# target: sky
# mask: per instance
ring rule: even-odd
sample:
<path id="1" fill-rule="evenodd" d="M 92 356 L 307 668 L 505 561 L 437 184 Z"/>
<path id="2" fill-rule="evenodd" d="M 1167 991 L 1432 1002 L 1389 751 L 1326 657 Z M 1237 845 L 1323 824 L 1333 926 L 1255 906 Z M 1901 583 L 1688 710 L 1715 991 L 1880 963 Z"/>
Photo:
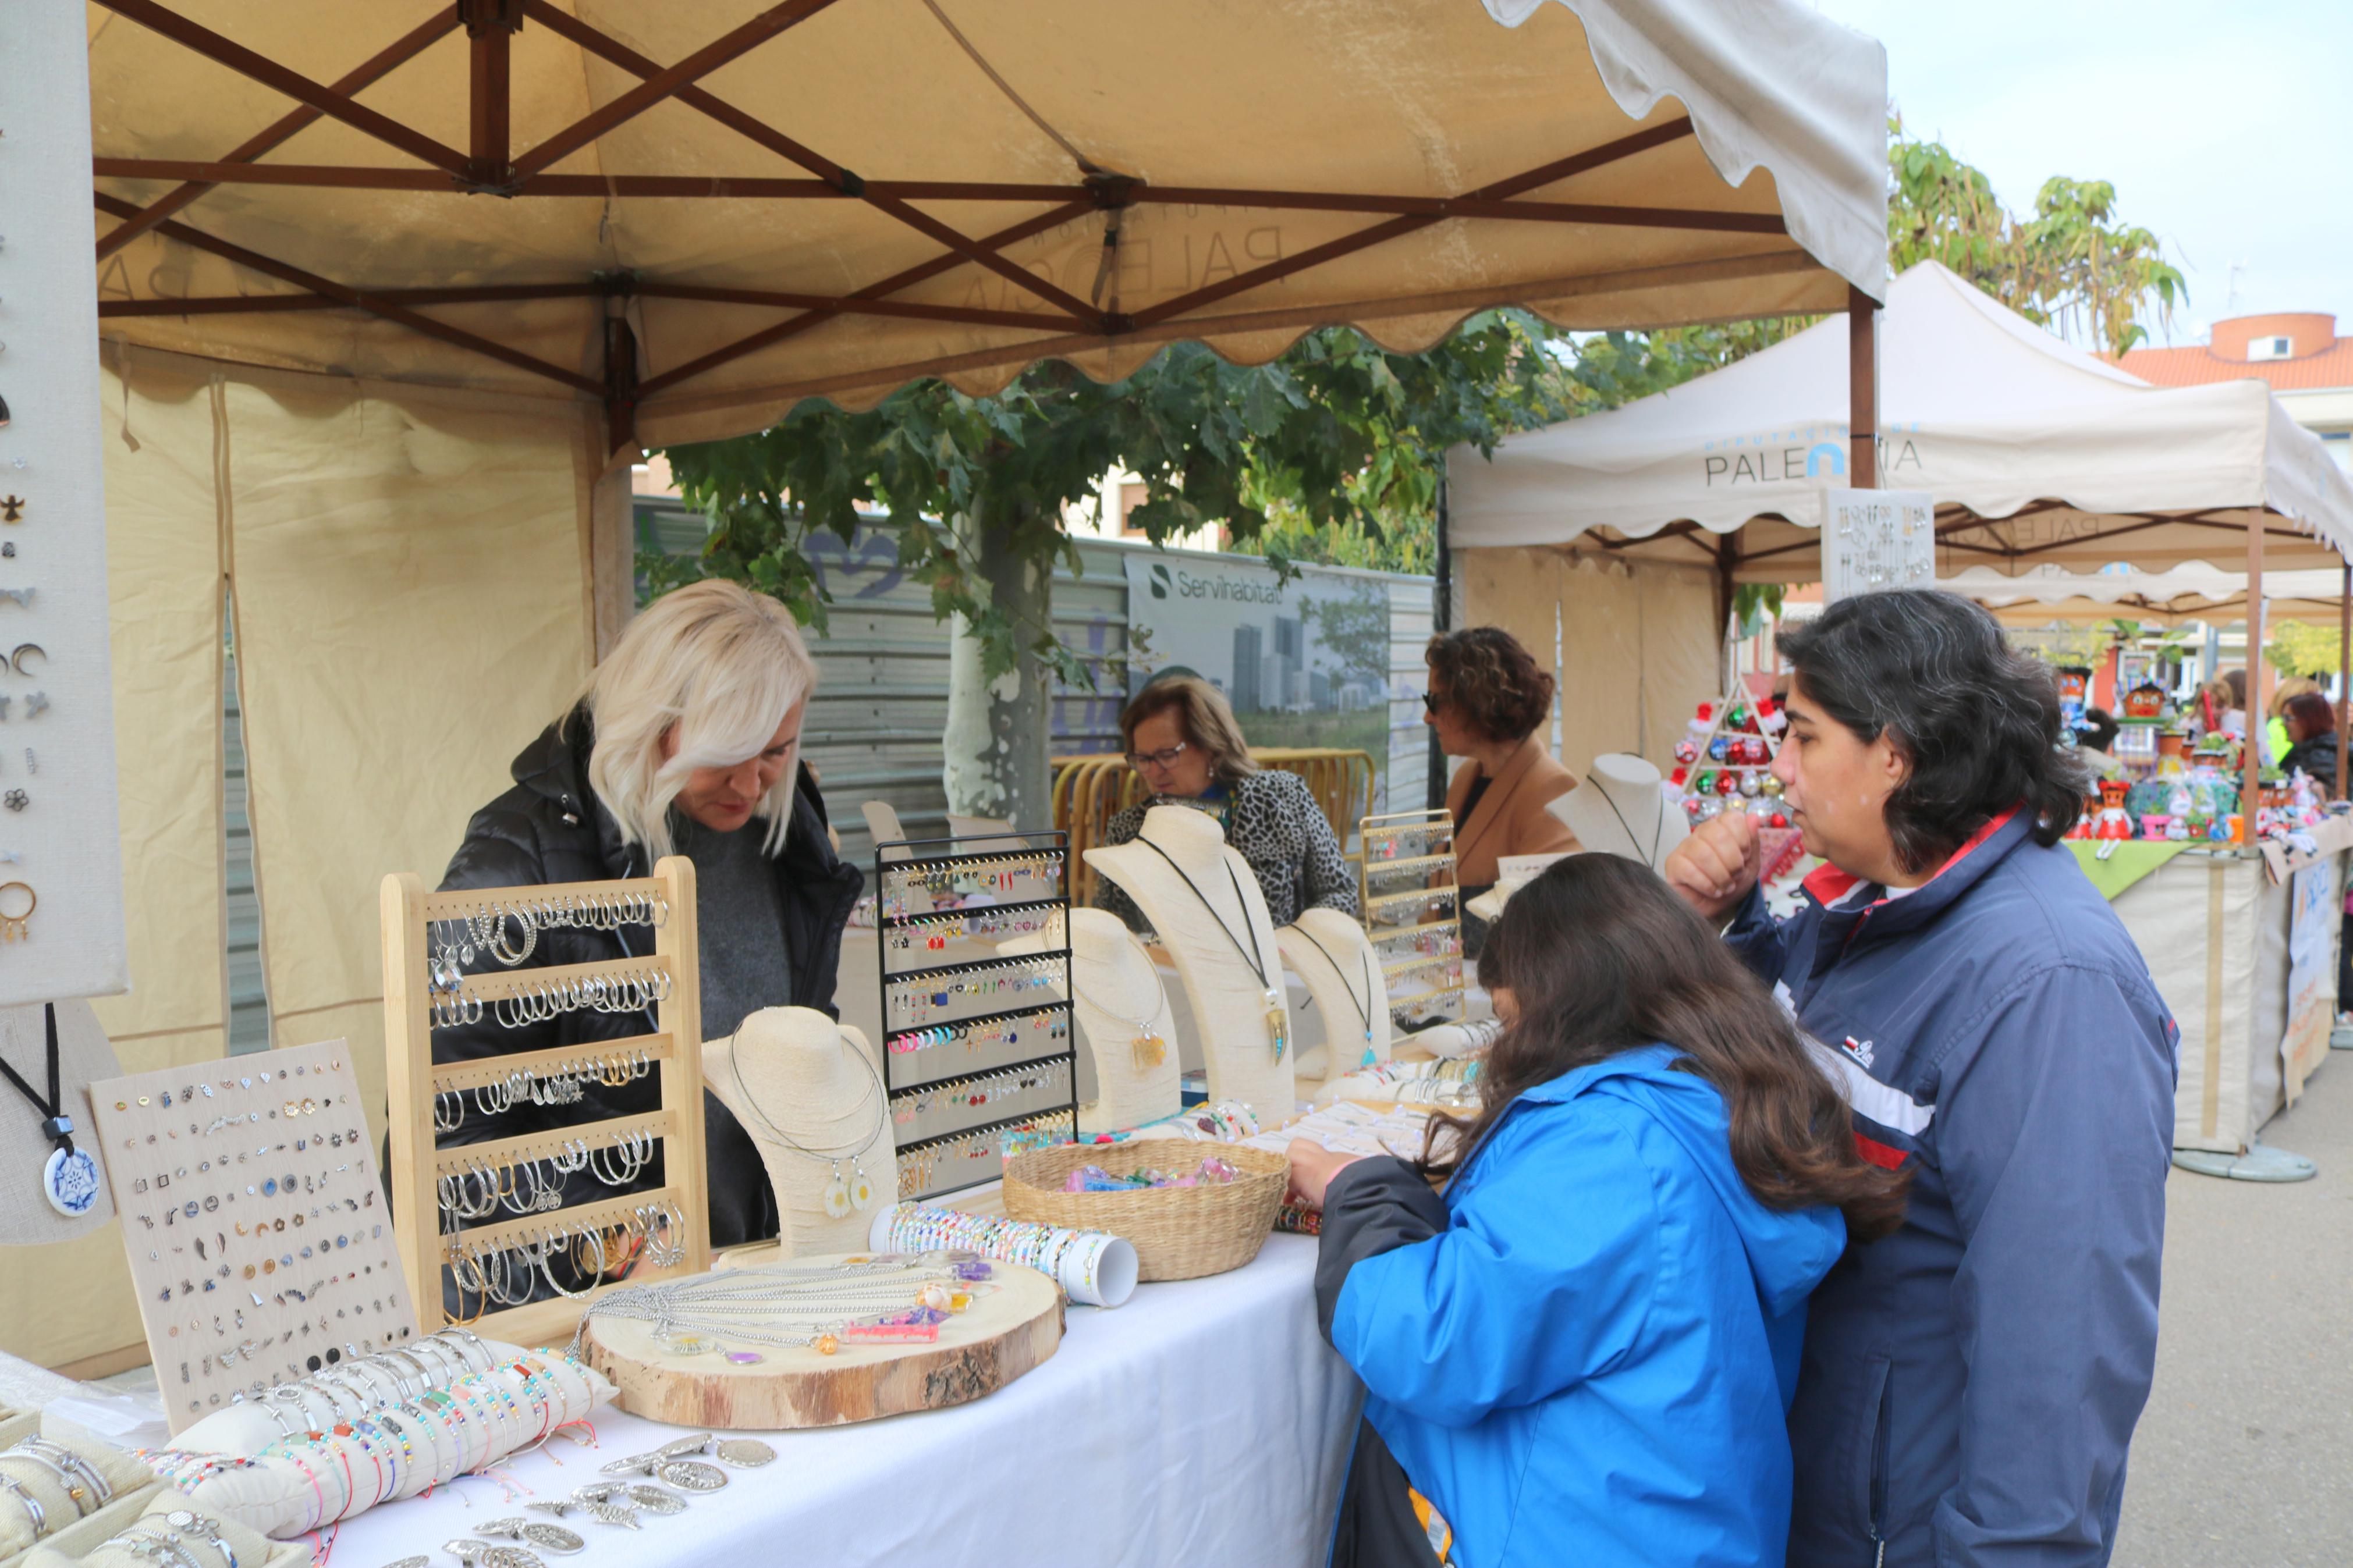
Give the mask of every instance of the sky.
<path id="1" fill-rule="evenodd" d="M 2158 233 L 2189 279 L 2189 304 L 2153 342 L 2201 342 L 2212 320 L 2274 310 L 2334 311 L 2341 336 L 2353 336 L 2353 0 L 1974 0 L 1961 6 L 1927 0 L 1814 0 L 1818 11 L 1880 39 L 1888 47 L 1890 93 L 1911 134 L 1943 140 L 1957 156 L 1985 171 L 2012 212 L 2029 214 L 2036 189 L 2053 174 L 2114 183 L 2121 219 Z"/>

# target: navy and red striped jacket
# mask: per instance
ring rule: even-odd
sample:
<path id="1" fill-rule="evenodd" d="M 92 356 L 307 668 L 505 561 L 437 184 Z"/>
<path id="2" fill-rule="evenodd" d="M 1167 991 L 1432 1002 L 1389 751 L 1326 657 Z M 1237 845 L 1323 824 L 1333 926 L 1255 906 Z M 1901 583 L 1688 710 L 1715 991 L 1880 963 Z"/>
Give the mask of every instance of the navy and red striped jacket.
<path id="1" fill-rule="evenodd" d="M 1789 1419 L 1797 1475 L 1789 1568 L 2073 1568 L 2107 1563 L 2118 1518 L 2127 1447 L 2153 1374 L 2178 1030 L 2134 942 L 2065 849 L 2033 844 L 2028 821 L 2014 812 L 1994 820 L 1920 887 L 1894 894 L 1827 868 L 1808 879 L 1802 909 L 1777 922 L 1753 893 L 1725 936 L 1791 1009 L 1818 1059 L 1845 1089 L 1866 1156 L 1914 1173 L 1906 1223 L 1894 1237 L 1851 1251 L 1812 1298 L 1801 1379 Z"/>

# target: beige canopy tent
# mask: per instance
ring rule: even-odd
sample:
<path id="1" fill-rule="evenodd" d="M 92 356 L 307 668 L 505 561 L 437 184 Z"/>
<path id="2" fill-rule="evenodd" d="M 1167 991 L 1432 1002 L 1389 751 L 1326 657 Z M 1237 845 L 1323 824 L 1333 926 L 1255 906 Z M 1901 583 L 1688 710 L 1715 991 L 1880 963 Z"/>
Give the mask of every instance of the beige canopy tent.
<path id="1" fill-rule="evenodd" d="M 739 0 L 424 0 L 328 8 L 223 0 L 182 12 L 151 0 L 94 0 L 90 51 L 107 335 L 216 359 L 596 400 L 615 447 L 758 429 L 809 394 L 867 404 L 918 375 L 989 391 L 1045 355 L 1114 378 L 1176 339 L 1201 340 L 1235 361 L 1266 361 L 1310 327 L 1349 322 L 1393 349 L 1423 350 L 1476 309 L 1522 304 L 1565 326 L 1624 328 L 1842 307 L 1883 290 L 1883 51 L 1792 0 L 1726 11 L 1700 0 L 1458 0 L 1373 9 L 1141 0 L 792 0 L 762 7 Z"/>
<path id="2" fill-rule="evenodd" d="M 133 993 L 99 1005 L 127 1070 L 217 1058 L 231 1039 L 224 844 L 248 813 L 263 926 L 255 963 L 279 1044 L 346 1036 L 370 1096 L 382 1095 L 375 886 L 387 869 L 438 870 L 514 754 L 560 708 L 627 616 L 631 591 L 625 463 L 638 447 L 757 430 L 806 395 L 861 405 L 926 374 L 984 391 L 1046 355 L 1113 376 L 1181 337 L 1260 362 L 1320 323 L 1352 323 L 1393 349 L 1424 348 L 1474 310 L 1518 303 L 1570 326 L 1632 326 L 1833 309 L 1883 290 L 1884 52 L 1793 0 L 1725 9 L 1705 0 L 1456 0 L 1359 8 L 1129 0 L 384 0 L 322 7 L 235 0 L 102 0 L 88 9 L 116 692 Z M 140 1336 L 116 1236 L 105 1231 L 26 1259 L 0 1283 L 14 1352 L 96 1373 Z M 882 659 L 822 648 L 827 694 L 852 699 Z M 228 773 L 222 682 L 232 675 L 247 773 Z M 1869 429 L 1870 312 L 1860 315 L 1860 429 Z"/>

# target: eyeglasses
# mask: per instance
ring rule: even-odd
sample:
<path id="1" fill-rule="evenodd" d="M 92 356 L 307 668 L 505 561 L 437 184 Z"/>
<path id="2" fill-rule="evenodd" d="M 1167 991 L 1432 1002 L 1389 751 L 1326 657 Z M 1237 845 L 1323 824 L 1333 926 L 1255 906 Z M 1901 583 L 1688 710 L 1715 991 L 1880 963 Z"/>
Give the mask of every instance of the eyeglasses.
<path id="1" fill-rule="evenodd" d="M 1443 700 L 1436 693 L 1425 690 L 1420 696 L 1427 713 L 1433 715 L 1440 710 Z"/>
<path id="2" fill-rule="evenodd" d="M 1181 743 L 1150 753 L 1128 752 L 1125 759 L 1131 767 L 1140 772 L 1148 765 L 1166 770 L 1173 766 L 1178 758 L 1187 749 L 1186 743 Z"/>

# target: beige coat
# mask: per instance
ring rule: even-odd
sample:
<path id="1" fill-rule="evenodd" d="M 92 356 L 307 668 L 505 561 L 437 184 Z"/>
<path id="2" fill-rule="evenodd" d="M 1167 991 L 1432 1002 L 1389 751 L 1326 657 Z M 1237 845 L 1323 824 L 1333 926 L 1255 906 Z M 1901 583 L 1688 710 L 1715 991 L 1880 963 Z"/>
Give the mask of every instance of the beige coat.
<path id="1" fill-rule="evenodd" d="M 1568 826 L 1545 809 L 1546 804 L 1576 788 L 1578 780 L 1532 735 L 1524 739 L 1502 767 L 1455 837 L 1459 881 L 1465 887 L 1484 887 L 1498 879 L 1498 857 L 1571 851 L 1579 846 Z M 1450 811 L 1458 813 L 1480 771 L 1477 763 L 1459 768 L 1450 784 L 1446 803 Z"/>

